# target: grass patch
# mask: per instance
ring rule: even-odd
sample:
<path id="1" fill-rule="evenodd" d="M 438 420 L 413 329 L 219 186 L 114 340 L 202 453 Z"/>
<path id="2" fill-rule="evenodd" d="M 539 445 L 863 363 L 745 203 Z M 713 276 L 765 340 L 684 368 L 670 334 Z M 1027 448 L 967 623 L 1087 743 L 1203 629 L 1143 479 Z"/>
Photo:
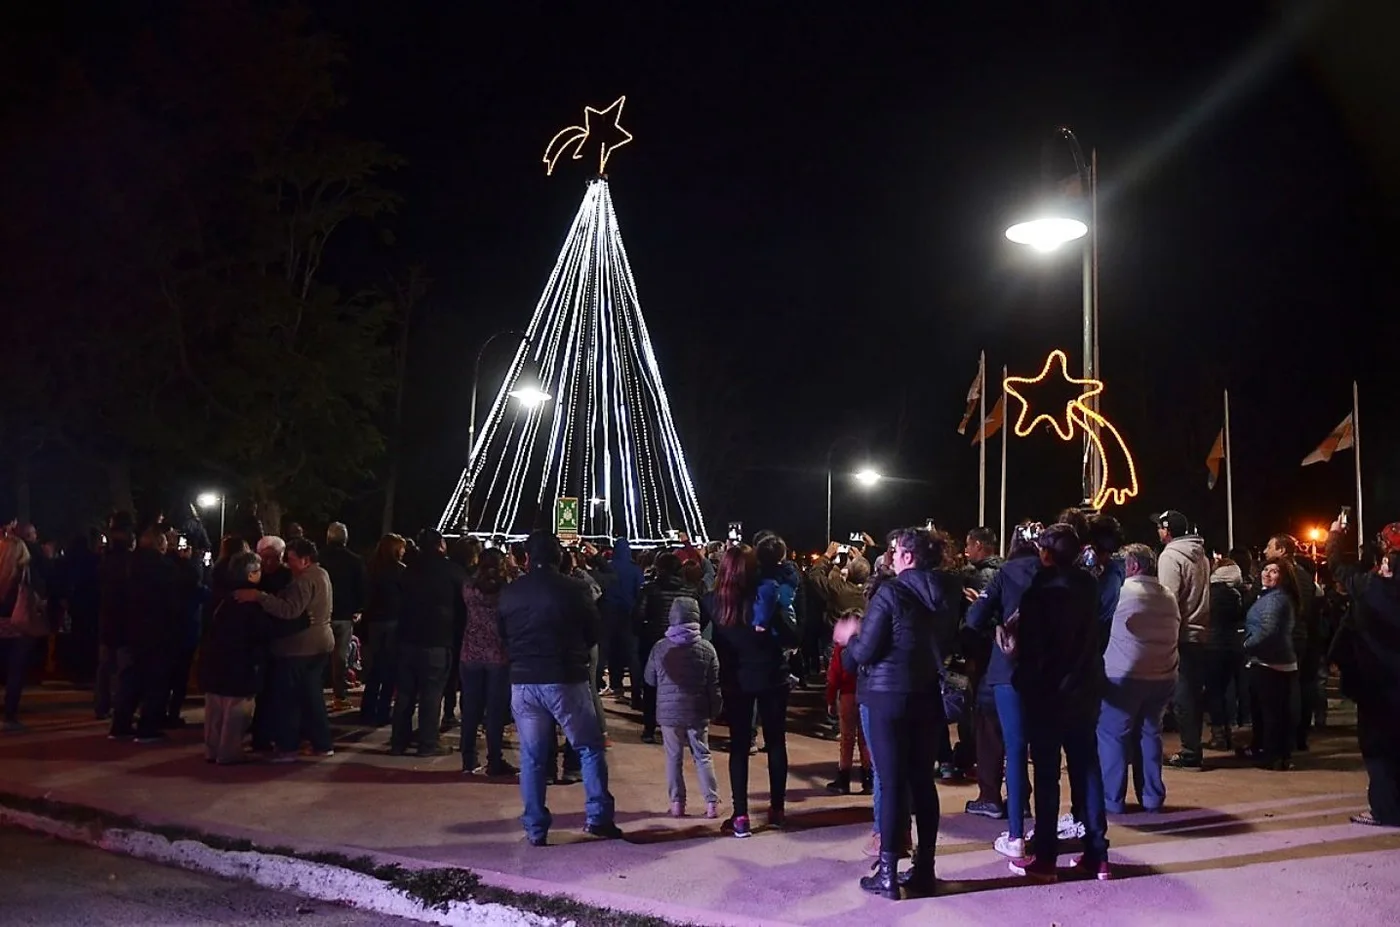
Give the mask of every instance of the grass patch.
<path id="1" fill-rule="evenodd" d="M 186 827 L 148 824 L 138 819 L 72 803 L 0 792 L 0 806 L 86 828 L 128 830 L 160 835 L 170 841 L 195 841 L 218 851 L 255 852 L 333 866 L 368 875 L 405 894 L 426 909 L 448 912 L 451 902 L 503 905 L 561 921 L 573 921 L 580 927 L 677 927 L 676 922 L 653 916 L 630 913 L 583 903 L 566 896 L 525 893 L 484 884 L 474 871 L 455 867 L 412 869 L 395 864 L 382 864 L 368 856 L 352 857 L 338 852 L 302 852 L 286 846 L 263 847 L 247 839 L 230 838 Z"/>

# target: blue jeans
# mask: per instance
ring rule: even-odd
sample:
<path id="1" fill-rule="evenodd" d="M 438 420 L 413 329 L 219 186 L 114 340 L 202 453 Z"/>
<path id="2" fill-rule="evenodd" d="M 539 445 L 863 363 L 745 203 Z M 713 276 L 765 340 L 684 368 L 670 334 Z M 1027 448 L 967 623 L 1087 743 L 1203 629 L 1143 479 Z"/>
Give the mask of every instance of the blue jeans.
<path id="1" fill-rule="evenodd" d="M 1108 845 L 1103 780 L 1099 762 L 1097 738 L 1097 719 L 1067 720 L 1050 715 L 1026 717 L 1031 756 L 1035 772 L 1035 831 L 1033 839 L 1033 855 L 1039 860 L 1052 862 L 1057 859 L 1059 846 L 1058 825 L 1060 798 L 1060 753 L 1063 748 L 1069 775 L 1072 805 L 1080 810 L 1085 831 L 1083 856 L 1087 863 L 1096 864 L 1107 860 Z"/>
<path id="2" fill-rule="evenodd" d="M 882 804 L 882 785 L 878 765 L 876 765 L 872 773 L 873 823 L 872 833 L 879 834 L 880 830 L 880 816 Z M 869 708 L 862 703 L 859 707 L 859 714 L 863 735 L 867 744 L 871 743 L 870 717 Z"/>
<path id="3" fill-rule="evenodd" d="M 565 684 L 512 684 L 512 709 L 518 733 L 521 760 L 520 787 L 524 810 L 521 818 L 527 837 L 542 840 L 547 834 L 553 820 L 545 802 L 547 781 L 551 776 L 556 745 L 555 730 L 556 723 L 579 755 L 584 785 L 587 823 L 591 825 L 612 824 L 614 817 L 614 800 L 608 789 L 608 772 L 602 729 L 595 712 L 591 682 Z"/>
<path id="4" fill-rule="evenodd" d="M 1107 682 L 1097 729 L 1097 740 L 1102 773 L 1105 809 L 1111 813 L 1124 813 L 1129 767 L 1134 761 L 1142 777 L 1137 799 L 1146 811 L 1158 811 L 1164 805 L 1166 791 L 1162 776 L 1162 754 L 1161 725 L 1166 706 L 1174 694 L 1175 680 L 1146 680 L 1118 677 Z"/>
<path id="5" fill-rule="evenodd" d="M 1027 767 L 1027 746 L 1021 697 L 1011 685 L 998 684 L 991 687 L 1002 731 L 1005 748 L 1008 830 L 1011 838 L 1024 838 L 1024 814 L 1028 799 L 1029 787 L 1029 775 Z M 1052 764 L 1057 778 L 1059 773 L 1059 759 L 1057 754 Z"/>

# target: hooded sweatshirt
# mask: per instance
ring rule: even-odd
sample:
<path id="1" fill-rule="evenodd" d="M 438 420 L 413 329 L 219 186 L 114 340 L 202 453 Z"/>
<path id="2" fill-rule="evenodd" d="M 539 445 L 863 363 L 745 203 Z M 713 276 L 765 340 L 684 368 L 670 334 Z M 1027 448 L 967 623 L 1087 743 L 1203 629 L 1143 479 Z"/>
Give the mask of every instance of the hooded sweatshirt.
<path id="1" fill-rule="evenodd" d="M 663 637 L 652 647 L 644 672 L 644 682 L 657 688 L 657 726 L 690 729 L 703 727 L 720 712 L 719 661 L 714 647 L 701 637 L 699 604 L 694 598 L 682 597 L 673 602 L 668 616 L 669 626 Z"/>
<path id="2" fill-rule="evenodd" d="M 1244 582 L 1241 569 L 1235 563 L 1225 563 L 1216 567 L 1211 574 L 1210 596 L 1211 626 L 1210 642 L 1217 648 L 1233 651 L 1242 650 L 1245 611 L 1244 598 Z"/>
<path id="3" fill-rule="evenodd" d="M 1176 597 L 1181 615 L 1181 643 L 1210 643 L 1210 583 L 1211 567 L 1203 539 L 1195 534 L 1173 539 L 1164 548 L 1158 560 L 1158 578 L 1164 588 Z"/>
<path id="4" fill-rule="evenodd" d="M 631 617 L 643 584 L 644 577 L 641 568 L 634 563 L 628 539 L 619 537 L 614 544 L 611 565 L 615 580 L 605 585 L 598 603 L 599 610 L 607 621 L 614 623 L 626 622 Z"/>

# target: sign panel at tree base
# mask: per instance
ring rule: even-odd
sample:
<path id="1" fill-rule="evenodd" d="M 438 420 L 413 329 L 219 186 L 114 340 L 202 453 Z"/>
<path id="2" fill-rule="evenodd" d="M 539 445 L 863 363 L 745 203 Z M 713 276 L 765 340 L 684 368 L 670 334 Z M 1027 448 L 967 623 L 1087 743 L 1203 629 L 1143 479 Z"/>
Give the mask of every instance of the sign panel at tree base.
<path id="1" fill-rule="evenodd" d="M 554 531 L 561 541 L 569 542 L 577 540 L 579 529 L 579 500 L 575 497 L 561 497 L 556 500 L 554 515 Z"/>

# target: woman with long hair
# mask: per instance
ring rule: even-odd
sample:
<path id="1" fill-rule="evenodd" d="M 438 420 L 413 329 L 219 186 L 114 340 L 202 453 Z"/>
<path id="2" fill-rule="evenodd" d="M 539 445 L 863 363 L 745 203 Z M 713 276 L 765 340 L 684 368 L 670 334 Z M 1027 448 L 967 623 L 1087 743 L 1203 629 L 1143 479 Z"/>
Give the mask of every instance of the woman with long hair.
<path id="1" fill-rule="evenodd" d="M 506 585 L 505 558 L 500 549 L 488 548 L 479 553 L 474 578 L 463 590 L 467 619 L 460 652 L 461 734 L 462 771 L 467 774 L 510 777 L 519 771 L 503 759 L 504 728 L 509 719 L 511 690 L 507 654 L 500 635 L 498 609 L 500 591 Z M 478 765 L 477 732 L 484 720 L 487 753 L 485 766 Z"/>
<path id="2" fill-rule="evenodd" d="M 1264 564 L 1260 578 L 1262 593 L 1246 613 L 1244 649 L 1249 675 L 1249 690 L 1252 713 L 1253 744 L 1250 751 L 1261 768 L 1283 771 L 1289 768 L 1294 735 L 1291 713 L 1292 694 L 1298 670 L 1298 660 L 1292 637 L 1299 607 L 1300 596 L 1296 572 L 1290 559 L 1277 559 Z"/>
<path id="3" fill-rule="evenodd" d="M 0 651 L 4 651 L 6 684 L 4 706 L 3 731 L 8 732 L 21 732 L 25 729 L 18 719 L 19 706 L 33 642 L 35 638 L 32 628 L 15 626 L 11 620 L 21 603 L 21 596 L 30 595 L 28 585 L 31 556 L 28 546 L 23 539 L 15 535 L 5 535 L 0 541 Z M 30 598 L 28 605 L 34 604 Z"/>
<path id="4" fill-rule="evenodd" d="M 390 723 L 397 662 L 398 621 L 401 607 L 406 541 L 402 536 L 390 533 L 380 539 L 366 566 L 367 582 L 366 604 L 358 630 L 364 674 L 364 686 L 360 709 L 360 723 L 382 727 Z"/>
<path id="5" fill-rule="evenodd" d="M 787 771 L 786 714 L 788 695 L 788 674 L 784 646 L 796 646 L 796 628 L 776 609 L 770 626 L 760 630 L 752 625 L 760 574 L 755 550 L 747 546 L 736 546 L 725 553 L 720 565 L 714 597 L 715 645 L 719 653 L 721 667 L 729 666 L 730 689 L 724 697 L 730 730 L 729 769 L 735 811 L 722 830 L 742 839 L 752 835 L 748 807 L 749 745 L 753 740 L 753 715 L 757 708 L 767 750 L 770 790 L 769 825 L 780 826 L 784 822 Z"/>

